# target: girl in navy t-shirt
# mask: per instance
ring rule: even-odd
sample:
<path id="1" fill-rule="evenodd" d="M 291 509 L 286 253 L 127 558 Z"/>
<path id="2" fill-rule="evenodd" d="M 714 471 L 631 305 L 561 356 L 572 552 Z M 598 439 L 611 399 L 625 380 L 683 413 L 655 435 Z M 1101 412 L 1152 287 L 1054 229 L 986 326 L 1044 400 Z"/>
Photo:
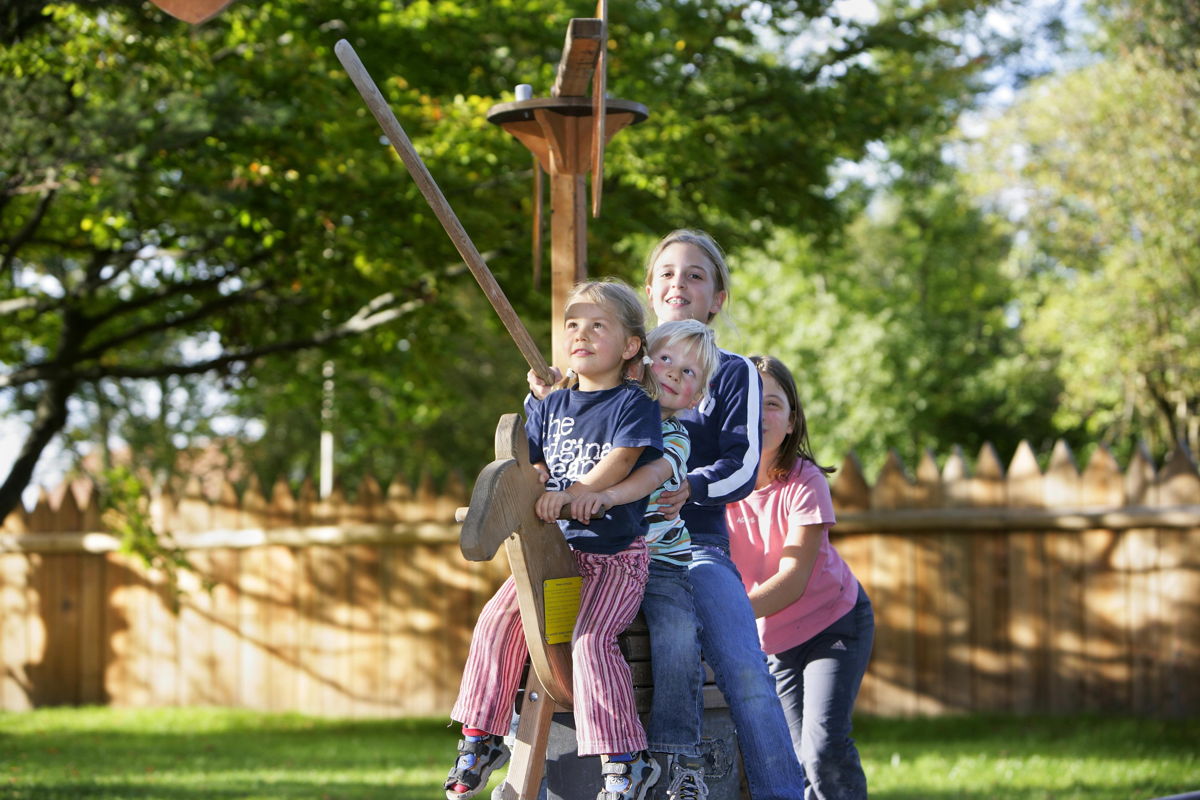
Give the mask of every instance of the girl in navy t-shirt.
<path id="1" fill-rule="evenodd" d="M 574 705 L 578 755 L 602 755 L 603 791 L 615 798 L 642 798 L 657 779 L 661 768 L 646 752 L 646 736 L 637 715 L 630 671 L 615 641 L 633 619 L 641 603 L 648 572 L 646 498 L 610 508 L 599 518 L 587 519 L 580 499 L 614 486 L 640 465 L 659 459 L 664 448 L 652 369 L 635 369 L 646 359 L 644 313 L 636 292 L 616 280 L 578 284 L 568 296 L 565 314 L 567 376 L 545 399 L 526 402 L 530 459 L 546 478 L 546 492 L 537 502 L 538 517 L 561 526 L 583 579 L 580 606 L 572 639 Z M 477 624 L 452 717 L 464 724 L 459 758 L 445 783 L 447 800 L 473 797 L 485 785 L 489 774 L 509 758 L 501 737 L 508 731 L 521 670 L 527 653 L 511 578 L 486 605 Z M 625 379 L 632 368 L 643 375 L 643 386 Z M 569 507 L 571 519 L 557 519 L 565 507 Z"/>

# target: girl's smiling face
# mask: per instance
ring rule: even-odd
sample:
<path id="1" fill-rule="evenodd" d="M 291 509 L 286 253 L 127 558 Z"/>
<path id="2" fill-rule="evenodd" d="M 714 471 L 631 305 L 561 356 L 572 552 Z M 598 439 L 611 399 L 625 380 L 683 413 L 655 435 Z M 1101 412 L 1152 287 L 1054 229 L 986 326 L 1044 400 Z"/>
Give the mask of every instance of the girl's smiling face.
<path id="1" fill-rule="evenodd" d="M 793 429 L 793 412 L 786 393 L 775 378 L 768 374 L 760 372 L 763 386 L 762 439 L 763 463 L 774 458 L 785 438 Z"/>
<path id="2" fill-rule="evenodd" d="M 725 291 L 718 291 L 711 264 L 703 250 L 691 243 L 675 242 L 663 249 L 650 268 L 650 283 L 644 288 L 659 322 L 694 319 L 706 324 L 719 312 L 726 298 Z"/>
<path id="3" fill-rule="evenodd" d="M 704 388 L 701 384 L 702 365 L 695 352 L 695 348 L 683 346 L 677 343 L 660 345 L 651 355 L 651 369 L 659 384 L 659 403 L 664 419 L 681 410 L 694 407 L 702 396 Z"/>
<path id="4" fill-rule="evenodd" d="M 618 385 L 625 360 L 633 357 L 641 346 L 637 336 L 630 336 L 609 308 L 592 302 L 578 302 L 567 308 L 565 314 L 565 340 L 567 365 L 578 374 L 581 389 L 590 390 L 609 388 Z"/>

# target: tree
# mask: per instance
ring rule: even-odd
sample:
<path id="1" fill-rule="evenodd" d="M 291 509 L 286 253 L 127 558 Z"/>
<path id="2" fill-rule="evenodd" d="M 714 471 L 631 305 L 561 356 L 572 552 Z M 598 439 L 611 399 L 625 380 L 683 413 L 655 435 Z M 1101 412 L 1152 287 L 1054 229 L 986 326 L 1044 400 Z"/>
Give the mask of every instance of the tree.
<path id="1" fill-rule="evenodd" d="M 332 45 L 345 35 L 358 49 L 463 220 L 527 319 L 545 314 L 523 274 L 528 226 L 527 153 L 483 117 L 519 81 L 549 87 L 567 21 L 577 4 L 544 0 L 424 4 L 340 2 L 236 4 L 205 25 L 190 29 L 145 4 L 114 0 L 76 5 L 21 4 L 3 19 L 0 94 L 7 112 L 0 124 L 0 308 L 5 312 L 0 389 L 32 425 L 15 466 L 0 488 L 0 515 L 13 507 L 46 443 L 66 427 L 72 397 L 119 397 L 138 381 L 216 379 L 243 396 L 243 411 L 266 414 L 270 401 L 300 407 L 298 397 L 251 403 L 274 359 L 293 368 L 295 391 L 311 398 L 313 359 L 296 353 L 326 347 L 349 359 L 338 372 L 343 407 L 369 411 L 372 392 L 441 411 L 404 420 L 428 437 L 437 424 L 455 431 L 452 442 L 475 441 L 464 461 L 484 459 L 494 413 L 515 403 L 498 393 L 462 398 L 463 374 L 483 375 L 480 358 L 518 384 L 523 367 L 499 346 L 451 348 L 466 358 L 457 363 L 431 331 L 463 336 L 457 303 L 470 286 L 435 220 L 379 139 L 378 130 L 332 57 Z M 614 14 L 610 88 L 653 109 L 653 131 L 616 138 L 609 154 L 605 216 L 592 226 L 592 272 L 627 274 L 632 244 L 681 224 L 709 227 L 730 246 L 761 239 L 774 226 L 829 232 L 840 225 L 838 206 L 830 200 L 828 167 L 837 160 L 858 158 L 868 143 L 920 120 L 951 117 L 969 101 L 981 60 L 962 45 L 988 3 L 945 0 L 912 10 L 899 5 L 869 24 L 838 19 L 828 3 L 636 2 Z M 410 407 L 393 404 L 390 415 L 359 414 L 364 452 L 375 450 Z M 800 48 L 809 26 L 820 23 L 835 33 L 835 45 L 824 51 Z M 471 307 L 469 336 L 489 343 L 497 337 L 495 320 Z M 398 358 L 400 341 L 422 343 Z"/>
<path id="2" fill-rule="evenodd" d="M 1017 104 L 990 127 L 980 147 L 980 190 L 1000 208 L 1021 210 L 1016 223 L 1026 238 L 1019 260 L 1026 286 L 1020 307 L 1028 348 L 1055 362 L 1063 387 L 1054 422 L 1062 429 L 1077 429 L 1127 452 L 1141 438 L 1156 448 L 1179 444 L 1200 445 L 1200 255 L 1195 247 L 1200 224 L 1200 152 L 1195 134 L 1200 93 L 1194 69 L 1197 39 L 1194 26 L 1164 24 L 1174 4 L 1163 2 L 1136 7 L 1110 6 L 1110 35 L 1122 34 L 1102 62 L 1033 85 Z M 1194 6 L 1183 2 L 1176 7 L 1194 15 Z"/>
<path id="3" fill-rule="evenodd" d="M 975 208 L 950 167 L 932 160 L 919 169 L 915 164 L 878 193 L 872 205 L 850 224 L 836 248 L 820 251 L 808 240 L 782 234 L 761 254 L 738 267 L 745 276 L 742 305 L 754 308 L 753 317 L 739 320 L 747 350 L 779 356 L 796 374 L 818 456 L 832 462 L 853 449 L 869 471 L 881 467 L 889 450 L 914 466 L 925 449 L 943 453 L 958 445 L 976 450 L 987 442 L 1010 453 L 1023 438 L 1043 445 L 1054 441 L 1049 415 L 1057 385 L 1038 362 L 1020 350 L 1019 332 L 1005 317 L 1016 287 L 1005 269 L 1009 244 L 1002 230 Z"/>

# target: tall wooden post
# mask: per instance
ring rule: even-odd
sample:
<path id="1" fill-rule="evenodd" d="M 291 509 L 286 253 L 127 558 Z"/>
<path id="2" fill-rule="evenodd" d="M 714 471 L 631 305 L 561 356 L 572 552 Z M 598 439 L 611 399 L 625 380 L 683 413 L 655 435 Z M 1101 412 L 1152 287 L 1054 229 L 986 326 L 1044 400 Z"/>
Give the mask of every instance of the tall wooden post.
<path id="1" fill-rule="evenodd" d="M 573 284 L 587 277 L 587 230 L 585 178 L 583 174 L 551 174 L 551 299 L 552 339 L 551 362 L 561 365 L 564 340 L 563 312 L 568 291 Z"/>
<path id="2" fill-rule="evenodd" d="M 564 302 L 571 285 L 587 277 L 587 202 L 585 176 L 592 171 L 599 149 L 593 147 L 597 102 L 584 95 L 593 84 L 592 76 L 605 42 L 605 23 L 600 19 L 572 19 L 551 96 L 498 104 L 489 109 L 487 119 L 511 133 L 533 153 L 540 168 L 550 176 L 551 212 L 551 288 L 552 362 L 561 362 Z M 603 98 L 604 144 L 625 127 L 645 120 L 649 113 L 641 103 L 611 98 Z M 593 196 L 598 195 L 598 187 L 593 185 Z"/>

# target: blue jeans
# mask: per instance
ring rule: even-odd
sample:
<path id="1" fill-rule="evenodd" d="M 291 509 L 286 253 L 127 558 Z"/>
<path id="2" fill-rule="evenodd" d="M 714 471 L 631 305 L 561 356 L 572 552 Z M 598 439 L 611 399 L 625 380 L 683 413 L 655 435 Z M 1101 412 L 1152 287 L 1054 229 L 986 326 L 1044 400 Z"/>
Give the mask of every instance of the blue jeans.
<path id="1" fill-rule="evenodd" d="M 705 659 L 714 672 L 718 686 L 728 703 L 736 730 L 751 797 L 755 800 L 802 800 L 804 789 L 804 775 L 791 744 L 787 723 L 759 641 L 755 619 L 739 573 L 725 550 L 715 547 L 694 545 L 689 575 L 693 586 L 696 609 L 702 626 L 701 641 Z"/>
<path id="2" fill-rule="evenodd" d="M 866 779 L 851 732 L 851 714 L 871 653 L 875 626 L 872 606 L 864 589 L 860 586 L 857 604 L 841 618 L 803 644 L 767 658 L 775 679 L 797 756 L 802 762 L 809 783 L 805 796 L 809 800 L 865 800 L 867 793 Z"/>
<path id="3" fill-rule="evenodd" d="M 704 671 L 701 662 L 700 634 L 687 567 L 672 565 L 652 558 L 641 608 L 649 628 L 654 689 L 650 714 L 646 730 L 649 751 L 698 756 L 702 728 Z"/>

